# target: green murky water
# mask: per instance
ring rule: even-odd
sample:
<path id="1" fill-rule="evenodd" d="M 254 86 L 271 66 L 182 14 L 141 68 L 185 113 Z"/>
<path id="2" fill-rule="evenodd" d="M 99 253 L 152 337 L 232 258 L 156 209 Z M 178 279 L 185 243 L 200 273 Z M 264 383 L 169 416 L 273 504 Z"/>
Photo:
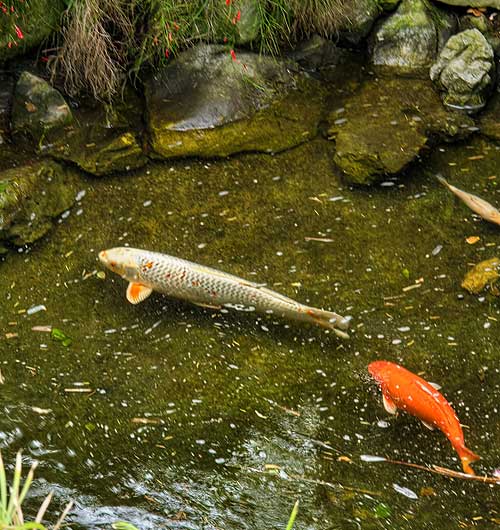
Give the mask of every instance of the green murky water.
<path id="1" fill-rule="evenodd" d="M 35 497 L 55 487 L 59 503 L 75 498 L 71 528 L 99 528 L 123 518 L 143 529 L 283 529 L 295 499 L 301 502 L 296 528 L 310 530 L 392 528 L 493 528 L 500 519 L 500 487 L 454 480 L 386 463 L 364 463 L 362 453 L 460 469 L 455 453 L 441 432 L 430 432 L 411 416 L 387 417 L 365 368 L 370 361 L 383 358 L 396 361 L 440 384 L 465 425 L 466 444 L 483 457 L 474 468 L 483 475 L 500 466 L 499 300 L 466 295 L 459 285 L 470 264 L 499 255 L 499 228 L 478 220 L 431 176 L 439 170 L 452 182 L 499 204 L 500 150 L 478 139 L 467 145 L 445 146 L 406 176 L 371 189 L 348 189 L 334 171 L 332 143 L 319 139 L 277 156 L 246 155 L 212 163 L 193 161 L 151 165 L 143 172 L 98 180 L 81 176 L 81 200 L 45 239 L 26 251 L 9 255 L 0 266 L 2 290 L 0 296 L 0 368 L 6 382 L 1 386 L 0 444 L 8 460 L 22 447 L 26 460 L 40 459 Z M 125 282 L 110 273 L 99 279 L 98 250 L 123 244 L 157 250 L 203 263 L 260 282 L 301 301 L 352 316 L 352 339 L 343 342 L 324 330 L 246 314 L 205 310 L 155 295 L 136 307 L 125 302 Z M 32 327 L 50 325 L 60 329 L 73 340 L 68 347 Z M 29 315 L 24 310 L 43 303 L 47 310 Z M 417 499 L 398 493 L 394 485 L 412 490 Z M 481 237 L 473 246 L 464 240 L 470 235 Z"/>

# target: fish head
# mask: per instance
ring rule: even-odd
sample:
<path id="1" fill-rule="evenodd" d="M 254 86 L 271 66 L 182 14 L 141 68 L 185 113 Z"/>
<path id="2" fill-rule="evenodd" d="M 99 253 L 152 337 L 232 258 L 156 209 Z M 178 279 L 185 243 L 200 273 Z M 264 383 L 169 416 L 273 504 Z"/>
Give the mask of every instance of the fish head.
<path id="1" fill-rule="evenodd" d="M 104 250 L 99 253 L 99 259 L 104 266 L 130 282 L 135 282 L 139 280 L 140 272 L 140 252 L 136 249 L 125 247 L 118 247 L 110 249 Z"/>
<path id="2" fill-rule="evenodd" d="M 368 365 L 368 371 L 375 381 L 380 385 L 384 385 L 388 384 L 394 372 L 394 369 L 399 366 L 388 361 L 379 360 L 373 362 Z"/>

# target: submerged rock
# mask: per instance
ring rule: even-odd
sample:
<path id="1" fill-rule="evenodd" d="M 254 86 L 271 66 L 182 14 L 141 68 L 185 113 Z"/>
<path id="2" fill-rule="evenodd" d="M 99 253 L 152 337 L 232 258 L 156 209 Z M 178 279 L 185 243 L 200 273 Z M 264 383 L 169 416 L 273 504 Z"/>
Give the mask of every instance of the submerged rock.
<path id="1" fill-rule="evenodd" d="M 61 94 L 46 81 L 24 70 L 17 82 L 14 95 L 12 114 L 13 133 L 28 133 L 37 143 L 52 130 L 61 129 L 73 122 L 71 110 Z"/>
<path id="2" fill-rule="evenodd" d="M 444 139 L 462 138 L 468 135 L 474 123 L 471 118 L 454 113 L 448 113 L 443 107 L 430 82 L 408 78 L 396 78 L 392 79 L 374 79 L 364 83 L 360 91 L 345 103 L 345 111 L 340 115 L 334 111 L 328 116 L 329 130 L 329 137 L 336 141 L 335 163 L 344 171 L 346 181 L 356 184 L 369 185 L 381 179 L 386 175 L 396 174 L 402 170 L 426 148 L 431 138 L 436 137 Z"/>
<path id="3" fill-rule="evenodd" d="M 496 296 L 500 296 L 500 292 L 495 284 L 500 276 L 499 272 L 500 268 L 500 259 L 495 257 L 481 262 L 476 265 L 466 274 L 462 283 L 462 287 L 472 294 L 478 294 L 486 288 L 489 287 L 491 292 Z"/>
<path id="4" fill-rule="evenodd" d="M 486 98 L 492 87 L 495 69 L 493 49 L 478 29 L 470 29 L 462 32 L 450 38 L 439 55 L 435 64 L 431 67 L 430 76 L 442 94 L 443 103 L 452 108 L 463 109 L 471 112 L 479 110 L 485 105 Z"/>
<path id="5" fill-rule="evenodd" d="M 58 164 L 54 162 L 41 162 L 36 164 L 23 166 L 6 170 L 0 173 L 0 253 L 5 252 L 8 246 L 21 246 L 32 243 L 40 238 L 50 230 L 54 218 L 72 206 L 75 200 L 75 184 L 71 174 Z"/>
<path id="6" fill-rule="evenodd" d="M 324 67 L 336 65 L 341 59 L 343 55 L 343 50 L 337 47 L 335 43 L 316 34 L 308 40 L 300 42 L 294 50 L 288 54 L 290 59 L 294 60 L 303 68 L 307 70 L 315 70 Z"/>
<path id="7" fill-rule="evenodd" d="M 396 67 L 406 69 L 420 69 L 428 66 L 434 61 L 440 43 L 446 40 L 451 34 L 454 24 L 454 19 L 436 7 L 430 7 L 428 3 L 423 0 L 402 0 L 396 11 L 377 25 L 373 32 L 371 40 L 371 60 L 374 65 Z"/>
<path id="8" fill-rule="evenodd" d="M 67 127 L 63 134 L 51 135 L 41 149 L 56 159 L 70 161 L 74 163 L 87 172 L 97 176 L 109 174 L 114 172 L 135 169 L 146 164 L 147 160 L 140 141 L 137 131 L 141 131 L 142 106 L 139 99 L 131 90 L 126 90 L 123 100 L 118 100 L 109 105 L 97 103 L 92 106 L 84 106 L 80 109 L 75 111 L 76 121 L 75 126 Z"/>
<path id="9" fill-rule="evenodd" d="M 316 135 L 321 109 L 313 103 L 318 100 L 320 91 L 316 82 L 302 74 L 291 72 L 287 63 L 276 59 L 247 52 L 240 52 L 232 59 L 227 48 L 220 46 L 200 45 L 181 54 L 168 66 L 145 83 L 147 111 L 147 122 L 153 151 L 164 158 L 195 156 L 205 157 L 224 156 L 243 151 L 277 152 L 294 146 Z"/>
<path id="10" fill-rule="evenodd" d="M 495 141 L 500 142 L 500 92 L 496 91 L 488 103 L 487 107 L 485 109 L 481 114 L 480 118 L 480 122 L 481 133 Z"/>

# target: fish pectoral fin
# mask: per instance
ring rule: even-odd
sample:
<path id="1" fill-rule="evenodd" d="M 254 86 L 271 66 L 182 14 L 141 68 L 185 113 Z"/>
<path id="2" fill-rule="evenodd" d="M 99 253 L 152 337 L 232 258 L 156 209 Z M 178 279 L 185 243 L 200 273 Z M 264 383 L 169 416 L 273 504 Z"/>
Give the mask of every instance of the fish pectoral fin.
<path id="1" fill-rule="evenodd" d="M 140 283 L 130 282 L 127 288 L 126 295 L 128 301 L 134 305 L 139 303 L 146 299 L 152 292 L 154 290 Z"/>
<path id="2" fill-rule="evenodd" d="M 195 305 L 203 308 L 210 309 L 218 310 L 222 309 L 222 306 L 220 305 L 206 303 L 200 302 L 191 302 Z"/>
<path id="3" fill-rule="evenodd" d="M 390 414 L 394 415 L 397 411 L 397 407 L 393 400 L 389 396 L 384 393 L 383 394 L 383 404 L 386 411 Z"/>
<path id="4" fill-rule="evenodd" d="M 434 425 L 431 424 L 422 420 L 421 419 L 422 424 L 428 429 L 430 430 L 434 430 L 435 429 Z"/>

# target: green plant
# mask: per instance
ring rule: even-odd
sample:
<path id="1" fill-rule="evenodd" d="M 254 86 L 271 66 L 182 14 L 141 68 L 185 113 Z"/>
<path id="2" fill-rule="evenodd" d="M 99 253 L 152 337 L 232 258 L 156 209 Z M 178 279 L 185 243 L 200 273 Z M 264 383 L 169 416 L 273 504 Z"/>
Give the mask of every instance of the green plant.
<path id="1" fill-rule="evenodd" d="M 299 504 L 299 500 L 297 500 L 294 505 L 286 528 L 286 530 L 292 530 L 296 517 L 298 513 Z"/>
<path id="2" fill-rule="evenodd" d="M 21 452 L 17 452 L 12 485 L 8 487 L 4 463 L 0 451 L 0 530 L 28 530 L 33 529 L 44 530 L 48 529 L 41 522 L 48 508 L 54 492 L 50 492 L 41 504 L 34 521 L 30 522 L 24 520 L 22 505 L 31 486 L 33 479 L 35 470 L 38 462 L 34 462 L 31 467 L 24 483 L 21 488 L 21 483 L 22 463 Z M 71 501 L 64 509 L 52 530 L 58 530 L 73 504 Z"/>

